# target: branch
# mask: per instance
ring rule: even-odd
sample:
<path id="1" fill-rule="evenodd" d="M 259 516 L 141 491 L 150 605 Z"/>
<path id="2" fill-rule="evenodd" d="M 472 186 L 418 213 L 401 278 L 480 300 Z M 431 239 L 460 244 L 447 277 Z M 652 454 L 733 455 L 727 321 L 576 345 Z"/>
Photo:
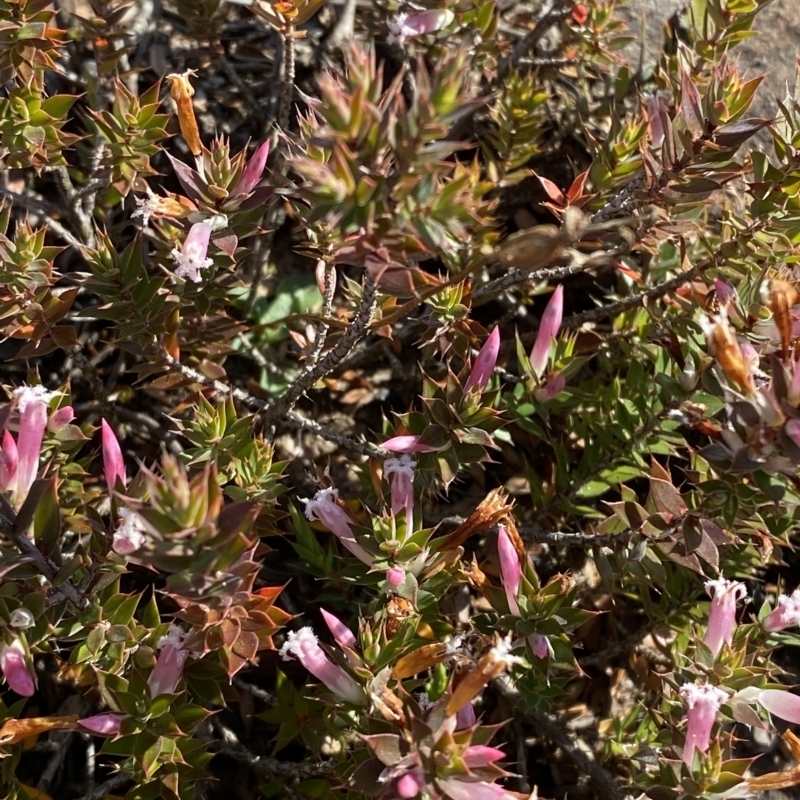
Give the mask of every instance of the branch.
<path id="1" fill-rule="evenodd" d="M 81 248 L 81 242 L 59 222 L 53 218 L 53 214 L 58 213 L 56 209 L 50 209 L 45 201 L 26 195 L 20 194 L 0 185 L 0 194 L 10 200 L 13 204 L 39 215 L 44 221 L 50 230 L 70 246 L 77 248 Z"/>
<path id="2" fill-rule="evenodd" d="M 6 498 L 0 493 L 0 533 L 6 536 L 17 548 L 25 559 L 30 562 L 43 577 L 79 609 L 85 609 L 88 605 L 88 601 L 78 593 L 74 586 L 68 582 L 64 582 L 55 587 L 54 583 L 58 575 L 59 570 L 57 566 L 47 558 L 25 534 L 17 530 L 16 523 L 16 513 Z"/>
<path id="3" fill-rule="evenodd" d="M 646 175 L 644 170 L 639 170 L 627 184 L 599 210 L 590 217 L 589 224 L 595 224 L 607 221 L 614 217 L 629 213 L 634 210 L 631 206 L 635 203 L 638 207 L 648 204 L 644 201 L 636 201 L 633 194 L 644 186 L 646 181 Z"/>
<path id="4" fill-rule="evenodd" d="M 118 773 L 109 779 L 78 799 L 79 800 L 101 800 L 105 797 L 132 780 L 129 776 L 123 773 Z"/>
<path id="5" fill-rule="evenodd" d="M 55 166 L 44 170 L 53 174 L 60 193 L 70 215 L 80 234 L 82 242 L 91 247 L 95 247 L 95 240 L 93 227 L 91 219 L 91 214 L 84 210 L 81 197 L 79 197 L 70 177 L 67 167 L 63 166 Z"/>
<path id="6" fill-rule="evenodd" d="M 516 715 L 521 715 L 533 722 L 543 736 L 563 751 L 578 768 L 592 780 L 600 796 L 611 798 L 611 800 L 623 800 L 627 795 L 615 782 L 610 773 L 594 760 L 575 743 L 566 732 L 557 718 L 541 711 L 525 708 L 521 696 L 506 674 L 492 682 L 493 686 L 511 707 Z"/>
<path id="7" fill-rule="evenodd" d="M 363 294 L 357 314 L 343 335 L 321 361 L 306 365 L 303 371 L 283 395 L 264 412 L 265 421 L 269 424 L 292 409 L 301 396 L 323 377 L 335 369 L 344 358 L 349 355 L 353 348 L 366 334 L 375 311 L 377 300 L 377 283 L 369 273 L 365 273 L 363 281 Z"/>
<path id="8" fill-rule="evenodd" d="M 295 410 L 287 412 L 284 422 L 292 426 L 306 430 L 324 439 L 360 455 L 382 459 L 392 456 L 394 454 L 375 445 L 359 442 L 337 433 L 302 415 Z"/>

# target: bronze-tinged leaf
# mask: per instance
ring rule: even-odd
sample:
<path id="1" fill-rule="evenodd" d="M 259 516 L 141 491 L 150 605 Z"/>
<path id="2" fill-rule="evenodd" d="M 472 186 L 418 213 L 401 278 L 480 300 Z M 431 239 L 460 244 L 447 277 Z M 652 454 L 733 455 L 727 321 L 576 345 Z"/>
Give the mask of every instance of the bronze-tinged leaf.
<path id="1" fill-rule="evenodd" d="M 765 791 L 789 788 L 795 786 L 800 785 L 800 766 L 796 766 L 784 771 L 768 773 L 763 775 L 747 779 L 746 784 L 748 788 L 754 791 Z"/>
<path id="2" fill-rule="evenodd" d="M 397 663 L 392 671 L 392 677 L 396 680 L 402 680 L 413 676 L 440 663 L 447 654 L 447 646 L 441 642 L 425 645 L 402 657 Z"/>
<path id="3" fill-rule="evenodd" d="M 437 549 L 441 551 L 459 548 L 471 536 L 494 526 L 504 520 L 510 536 L 520 556 L 524 554 L 525 550 L 513 520 L 513 504 L 501 487 L 491 491 L 462 524 L 447 536 L 440 540 Z"/>
<path id="4" fill-rule="evenodd" d="M 38 735 L 53 730 L 72 730 L 78 727 L 78 715 L 67 715 L 69 716 L 45 717 L 35 717 L 23 719 L 15 719 L 7 720 L 0 729 L 0 745 L 14 744 L 28 737 Z"/>

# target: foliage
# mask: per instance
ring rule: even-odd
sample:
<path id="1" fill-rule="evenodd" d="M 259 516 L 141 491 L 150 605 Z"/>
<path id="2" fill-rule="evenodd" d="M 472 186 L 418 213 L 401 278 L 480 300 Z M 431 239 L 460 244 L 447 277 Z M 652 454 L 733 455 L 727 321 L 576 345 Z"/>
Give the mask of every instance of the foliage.
<path id="1" fill-rule="evenodd" d="M 575 796 L 672 798 L 745 796 L 796 782 L 795 769 L 755 776 L 746 730 L 772 731 L 775 716 L 800 724 L 791 659 L 800 613 L 794 550 L 800 514 L 800 373 L 798 311 L 800 80 L 773 120 L 749 116 L 761 77 L 745 79 L 729 54 L 751 34 L 766 0 L 692 0 L 683 31 L 652 68 L 633 70 L 623 54 L 630 41 L 613 0 L 512 4 L 483 0 L 360 8 L 347 37 L 347 11 L 320 0 L 139 3 L 89 0 L 72 14 L 40 0 L 0 0 L 0 315 L 7 400 L 0 408 L 0 747 L 3 796 L 14 799 L 283 797 L 472 800 Z"/>

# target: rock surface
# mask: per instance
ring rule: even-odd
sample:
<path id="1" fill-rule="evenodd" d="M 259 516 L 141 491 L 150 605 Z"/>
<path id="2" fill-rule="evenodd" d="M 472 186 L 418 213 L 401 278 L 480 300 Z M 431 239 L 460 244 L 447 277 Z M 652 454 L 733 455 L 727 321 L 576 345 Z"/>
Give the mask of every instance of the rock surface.
<path id="1" fill-rule="evenodd" d="M 755 25 L 758 34 L 738 46 L 732 53 L 747 77 L 766 74 L 766 78 L 760 87 L 751 110 L 751 115 L 771 117 L 780 112 L 774 99 L 785 97 L 787 81 L 790 87 L 794 85 L 797 58 L 800 53 L 800 0 L 774 0 L 757 17 Z M 645 40 L 644 55 L 646 65 L 657 61 L 663 45 L 667 20 L 687 3 L 683 0 L 632 0 L 618 10 L 634 34 L 644 33 Z M 634 64 L 638 64 L 640 41 L 627 52 Z"/>

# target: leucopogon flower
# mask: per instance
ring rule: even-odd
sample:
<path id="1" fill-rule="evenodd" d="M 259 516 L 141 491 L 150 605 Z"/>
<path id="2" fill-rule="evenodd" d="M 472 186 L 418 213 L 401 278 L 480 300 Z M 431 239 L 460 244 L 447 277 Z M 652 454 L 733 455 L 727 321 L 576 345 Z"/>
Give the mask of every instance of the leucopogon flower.
<path id="1" fill-rule="evenodd" d="M 727 694 L 719 688 L 709 684 L 694 683 L 685 685 L 680 689 L 680 694 L 686 705 L 686 719 L 687 723 L 686 740 L 683 756 L 683 760 L 688 766 L 692 766 L 695 750 L 705 754 L 709 747 L 711 732 L 716 719 L 717 712 L 727 698 Z"/>
<path id="2" fill-rule="evenodd" d="M 176 277 L 198 283 L 202 280 L 201 271 L 213 265 L 213 259 L 206 257 L 212 232 L 212 226 L 204 221 L 193 224 L 180 250 L 174 247 L 171 254 L 177 265 L 174 271 Z"/>
<path id="3" fill-rule="evenodd" d="M 731 645 L 736 624 L 737 602 L 747 597 L 746 588 L 741 582 L 718 579 L 706 582 L 705 587 L 712 599 L 705 642 L 716 659 L 725 643 Z"/>
<path id="4" fill-rule="evenodd" d="M 766 632 L 776 632 L 794 625 L 800 624 L 800 590 L 796 590 L 790 595 L 783 594 L 778 597 L 775 608 L 762 620 L 762 626 Z"/>

